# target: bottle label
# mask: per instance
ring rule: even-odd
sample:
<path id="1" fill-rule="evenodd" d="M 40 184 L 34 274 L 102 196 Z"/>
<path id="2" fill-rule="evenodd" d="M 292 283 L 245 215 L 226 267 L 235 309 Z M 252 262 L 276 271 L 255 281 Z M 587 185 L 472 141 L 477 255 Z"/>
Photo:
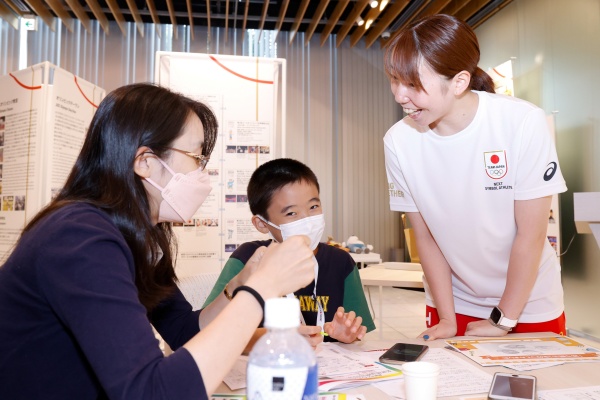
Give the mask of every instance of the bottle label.
<path id="1" fill-rule="evenodd" d="M 296 368 L 281 368 L 263 367 L 252 364 L 248 364 L 247 375 L 247 400 L 289 400 L 293 399 L 304 400 L 318 400 L 318 377 L 317 366 Z"/>

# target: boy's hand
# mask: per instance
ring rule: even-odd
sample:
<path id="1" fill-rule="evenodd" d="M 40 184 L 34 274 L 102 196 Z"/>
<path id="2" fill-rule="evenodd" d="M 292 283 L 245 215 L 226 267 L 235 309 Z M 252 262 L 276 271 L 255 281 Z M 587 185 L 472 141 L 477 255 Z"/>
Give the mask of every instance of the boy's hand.
<path id="1" fill-rule="evenodd" d="M 321 326 L 314 326 L 300 325 L 298 328 L 298 332 L 306 338 L 309 343 L 314 349 L 318 344 L 323 342 L 323 335 L 321 335 Z"/>
<path id="2" fill-rule="evenodd" d="M 343 343 L 351 343 L 358 339 L 359 340 L 363 338 L 366 333 L 367 328 L 362 325 L 362 317 L 356 315 L 354 311 L 346 313 L 343 307 L 339 307 L 332 321 L 325 323 L 324 328 L 325 332 L 331 337 Z"/>

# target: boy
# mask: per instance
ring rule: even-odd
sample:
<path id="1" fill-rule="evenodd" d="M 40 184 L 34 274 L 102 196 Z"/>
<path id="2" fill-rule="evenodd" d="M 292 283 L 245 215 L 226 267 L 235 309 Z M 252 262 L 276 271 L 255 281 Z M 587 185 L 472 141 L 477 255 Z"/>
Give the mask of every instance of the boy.
<path id="1" fill-rule="evenodd" d="M 247 188 L 249 206 L 253 214 L 252 223 L 258 231 L 269 234 L 274 241 L 281 242 L 291 236 L 302 234 L 310 237 L 318 268 L 315 272 L 316 279 L 308 286 L 292 294 L 300 300 L 302 315 L 305 325 L 300 327 L 300 333 L 306 335 L 313 346 L 322 340 L 322 333 L 327 334 L 326 341 L 336 340 L 347 343 L 362 338 L 367 331 L 373 331 L 375 327 L 367 305 L 357 268 L 352 258 L 347 252 L 319 242 L 324 229 L 324 219 L 319 196 L 319 185 L 316 177 L 309 167 L 298 161 L 290 159 L 274 159 L 260 166 L 252 175 Z M 231 255 L 206 301 L 204 306 L 209 304 L 223 292 L 226 296 L 234 290 L 229 281 L 241 271 L 257 248 L 270 245 L 271 240 L 244 243 Z M 351 310 L 348 314 L 343 310 Z"/>

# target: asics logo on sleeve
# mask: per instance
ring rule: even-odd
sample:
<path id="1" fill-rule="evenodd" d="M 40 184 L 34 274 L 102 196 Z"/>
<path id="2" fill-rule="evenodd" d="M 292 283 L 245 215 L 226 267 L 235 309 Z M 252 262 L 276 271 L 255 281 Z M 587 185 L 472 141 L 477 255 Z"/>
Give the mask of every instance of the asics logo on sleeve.
<path id="1" fill-rule="evenodd" d="M 555 162 L 551 162 L 547 165 L 549 166 L 547 170 L 545 171 L 543 179 L 546 181 L 550 181 L 552 179 L 556 172 L 557 168 L 557 163 Z"/>

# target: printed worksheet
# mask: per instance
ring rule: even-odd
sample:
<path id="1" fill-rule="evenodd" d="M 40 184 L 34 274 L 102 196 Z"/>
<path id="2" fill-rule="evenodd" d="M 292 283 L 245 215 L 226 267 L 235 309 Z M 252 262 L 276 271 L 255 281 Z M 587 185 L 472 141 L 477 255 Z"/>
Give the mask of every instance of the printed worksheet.
<path id="1" fill-rule="evenodd" d="M 438 379 L 438 397 L 451 396 L 457 396 L 469 394 L 483 393 L 488 391 L 492 380 L 492 375 L 482 371 L 459 356 L 454 354 L 450 351 L 438 348 L 431 348 L 425 355 L 422 360 L 435 363 L 440 365 L 440 373 Z M 404 378 L 397 382 L 381 382 L 373 385 L 393 398 L 401 399 L 405 399 L 404 382 Z M 373 354 L 378 358 L 384 351 Z"/>
<path id="2" fill-rule="evenodd" d="M 319 393 L 318 400 L 367 400 L 363 395 L 353 395 L 349 394 L 328 392 L 329 393 Z M 211 400 L 246 400 L 246 395 L 219 394 L 215 394 L 211 396 Z"/>
<path id="3" fill-rule="evenodd" d="M 319 368 L 319 377 L 323 379 L 328 378 L 336 378 L 340 379 L 345 378 L 373 377 L 387 375 L 391 372 L 398 372 L 400 368 L 389 368 L 378 362 L 378 359 L 372 359 L 371 354 L 363 352 L 356 352 L 345 349 L 333 343 L 321 343 L 316 351 L 317 361 Z"/>
<path id="4" fill-rule="evenodd" d="M 316 353 L 319 370 L 319 390 L 328 391 L 354 387 L 389 380 L 399 380 L 402 374 L 399 368 L 383 364 L 378 362 L 378 358 L 373 358 L 373 352 L 354 352 L 346 349 L 333 343 L 323 343 L 318 348 Z"/>
<path id="5" fill-rule="evenodd" d="M 555 336 L 553 337 L 515 337 L 487 338 L 468 340 L 450 340 L 446 342 L 464 355 L 483 366 L 508 366 L 515 364 L 556 363 L 571 362 L 585 362 L 600 361 L 600 349 L 585 345 L 565 336 Z"/>
<path id="6" fill-rule="evenodd" d="M 547 390 L 538 392 L 538 400 L 600 400 L 600 386 L 591 386 L 589 387 L 583 387 L 566 389 L 554 390 Z"/>

